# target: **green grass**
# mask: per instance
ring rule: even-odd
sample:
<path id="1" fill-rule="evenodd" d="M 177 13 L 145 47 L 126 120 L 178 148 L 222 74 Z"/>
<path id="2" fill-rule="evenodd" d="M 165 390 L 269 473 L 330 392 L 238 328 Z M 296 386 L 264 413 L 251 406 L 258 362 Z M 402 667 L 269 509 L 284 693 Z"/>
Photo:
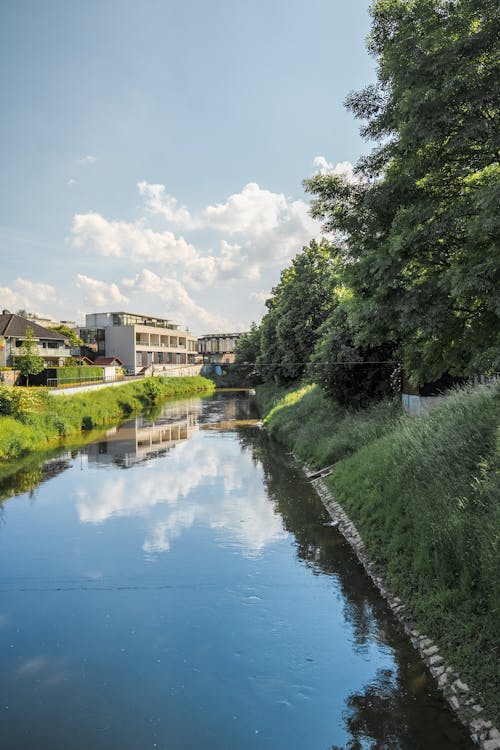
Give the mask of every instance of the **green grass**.
<path id="1" fill-rule="evenodd" d="M 169 378 L 158 377 L 136 381 L 119 386 L 61 396 L 51 395 L 45 388 L 11 388 L 0 386 L 0 410 L 4 413 L 0 418 L 0 460 L 12 459 L 37 451 L 46 450 L 55 445 L 63 438 L 82 436 L 82 432 L 118 422 L 129 415 L 137 413 L 165 399 L 214 391 L 213 382 L 201 377 Z"/>
<path id="2" fill-rule="evenodd" d="M 336 463 L 327 482 L 333 494 L 357 526 L 372 560 L 377 564 L 391 590 L 401 597 L 419 628 L 436 640 L 443 655 L 468 683 L 496 723 L 500 722 L 498 630 L 500 607 L 499 533 L 500 529 L 500 387 L 458 391 L 438 407 L 419 418 L 406 417 L 392 404 L 381 404 L 362 411 L 348 413 L 322 395 L 318 388 L 309 386 L 289 393 L 271 407 L 263 422 L 271 434 L 303 460 L 315 467 Z"/>
<path id="3" fill-rule="evenodd" d="M 363 411 L 350 411 L 340 406 L 330 398 L 316 385 L 307 385 L 296 390 L 282 391 L 276 394 L 273 401 L 269 390 L 257 389 L 259 402 L 266 415 L 264 422 L 265 427 L 278 441 L 312 467 L 321 468 L 336 462 L 350 455 L 366 443 L 379 437 L 394 427 L 401 417 L 399 406 L 393 402 L 383 402 Z"/>

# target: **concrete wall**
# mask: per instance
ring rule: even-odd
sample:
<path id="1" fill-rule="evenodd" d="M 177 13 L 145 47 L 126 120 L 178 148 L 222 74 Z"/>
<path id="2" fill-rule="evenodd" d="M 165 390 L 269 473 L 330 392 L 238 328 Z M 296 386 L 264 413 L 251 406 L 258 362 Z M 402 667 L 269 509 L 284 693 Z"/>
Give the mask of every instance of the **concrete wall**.
<path id="1" fill-rule="evenodd" d="M 125 369 L 134 372 L 136 371 L 135 354 L 135 332 L 133 327 L 129 326 L 109 326 L 105 332 L 105 356 L 116 356 L 123 360 Z"/>

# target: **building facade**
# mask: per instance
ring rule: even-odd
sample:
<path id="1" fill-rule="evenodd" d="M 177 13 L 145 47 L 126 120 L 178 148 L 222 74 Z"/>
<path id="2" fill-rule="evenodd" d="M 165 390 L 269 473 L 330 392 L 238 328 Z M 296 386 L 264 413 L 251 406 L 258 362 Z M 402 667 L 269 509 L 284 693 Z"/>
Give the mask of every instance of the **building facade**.
<path id="1" fill-rule="evenodd" d="M 197 340 L 195 336 L 167 319 L 124 312 L 107 312 L 86 314 L 86 326 L 79 329 L 79 335 L 87 351 L 99 356 L 120 357 L 128 374 L 135 374 L 168 371 L 170 366 L 194 363 L 197 352 Z"/>
<path id="2" fill-rule="evenodd" d="M 0 316 L 0 367 L 15 367 L 15 358 L 22 354 L 21 345 L 27 337 L 27 329 L 31 329 L 34 337 L 37 341 L 37 353 L 43 360 L 46 367 L 56 367 L 64 365 L 71 356 L 71 352 L 65 341 L 64 337 L 54 331 L 45 328 L 31 320 L 5 310 Z"/>
<path id="3" fill-rule="evenodd" d="M 206 334 L 198 338 L 198 350 L 203 359 L 203 363 L 224 364 L 230 364 L 235 362 L 235 350 L 238 339 L 246 333 L 240 332 L 237 333 L 226 333 Z"/>

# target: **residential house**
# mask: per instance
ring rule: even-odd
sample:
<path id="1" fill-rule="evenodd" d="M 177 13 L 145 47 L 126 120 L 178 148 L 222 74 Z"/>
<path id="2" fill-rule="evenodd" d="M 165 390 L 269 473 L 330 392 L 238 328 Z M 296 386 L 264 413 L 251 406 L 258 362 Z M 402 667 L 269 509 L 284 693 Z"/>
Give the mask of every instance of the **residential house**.
<path id="1" fill-rule="evenodd" d="M 27 329 L 31 328 L 34 336 L 38 341 L 37 352 L 42 358 L 46 367 L 55 367 L 64 365 L 71 356 L 70 350 L 67 346 L 63 336 L 38 324 L 33 321 L 16 314 L 4 310 L 0 316 L 0 367 L 15 367 L 15 357 L 22 353 L 20 348 L 22 343 L 27 337 Z"/>
<path id="2" fill-rule="evenodd" d="M 204 363 L 223 364 L 235 363 L 235 350 L 238 339 L 246 333 L 241 332 L 236 333 L 223 333 L 207 334 L 198 338 L 198 352 L 202 355 Z"/>
<path id="3" fill-rule="evenodd" d="M 85 351 L 99 356 L 118 357 L 123 361 L 127 372 L 131 374 L 149 373 L 168 370 L 171 365 L 190 364 L 194 362 L 197 352 L 197 338 L 187 330 L 181 330 L 178 325 L 167 319 L 124 312 L 104 312 L 86 315 L 86 326 L 79 329 L 79 335 L 84 343 Z"/>

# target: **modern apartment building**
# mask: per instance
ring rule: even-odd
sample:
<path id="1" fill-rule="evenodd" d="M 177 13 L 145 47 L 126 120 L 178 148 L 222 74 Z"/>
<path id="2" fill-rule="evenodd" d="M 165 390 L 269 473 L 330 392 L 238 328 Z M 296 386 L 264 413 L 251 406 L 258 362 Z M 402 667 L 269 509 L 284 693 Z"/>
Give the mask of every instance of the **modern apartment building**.
<path id="1" fill-rule="evenodd" d="M 124 363 L 124 367 L 130 375 L 145 372 L 168 370 L 170 365 L 188 364 L 193 363 L 197 352 L 197 338 L 187 330 L 181 330 L 178 325 L 167 319 L 124 312 L 87 313 L 85 327 L 79 329 L 79 335 L 87 349 L 99 355 L 109 357 L 119 357 Z"/>
<path id="2" fill-rule="evenodd" d="M 235 349 L 237 341 L 245 333 L 239 332 L 237 333 L 225 333 L 207 334 L 198 338 L 198 351 L 203 357 L 203 362 L 208 363 L 220 364 L 227 363 L 234 363 L 235 357 Z"/>

